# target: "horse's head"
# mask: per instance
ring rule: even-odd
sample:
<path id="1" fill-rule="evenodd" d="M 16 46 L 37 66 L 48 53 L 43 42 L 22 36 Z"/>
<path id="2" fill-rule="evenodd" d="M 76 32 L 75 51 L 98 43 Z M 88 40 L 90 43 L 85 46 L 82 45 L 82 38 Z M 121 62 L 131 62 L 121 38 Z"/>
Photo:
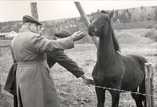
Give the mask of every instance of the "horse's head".
<path id="1" fill-rule="evenodd" d="M 111 26 L 111 19 L 113 15 L 113 12 L 110 13 L 105 11 L 101 11 L 99 15 L 95 21 L 92 21 L 94 22 L 90 24 L 88 28 L 88 32 L 90 36 L 96 36 L 101 37 L 99 36 L 104 35 L 104 33 L 107 33 Z"/>

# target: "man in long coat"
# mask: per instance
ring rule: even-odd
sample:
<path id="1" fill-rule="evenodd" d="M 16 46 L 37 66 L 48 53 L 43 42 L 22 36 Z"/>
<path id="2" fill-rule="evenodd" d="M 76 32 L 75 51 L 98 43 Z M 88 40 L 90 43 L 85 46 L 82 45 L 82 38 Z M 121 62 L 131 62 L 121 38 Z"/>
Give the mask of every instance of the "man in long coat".
<path id="1" fill-rule="evenodd" d="M 59 49 L 68 49 L 73 48 L 74 42 L 75 41 L 80 39 L 85 35 L 81 32 L 76 32 L 72 35 L 71 36 L 64 39 L 56 40 L 49 40 L 42 36 L 38 34 L 39 30 L 40 30 L 38 25 L 42 24 L 30 16 L 27 15 L 23 17 L 23 24 L 19 32 L 18 36 L 15 37 L 12 41 L 12 47 L 16 61 L 17 61 L 18 65 L 16 73 L 17 89 L 17 93 L 18 107 L 60 107 L 60 103 L 58 99 L 55 87 L 51 77 L 50 77 L 49 73 L 50 71 L 47 62 L 46 53 L 55 51 Z M 86 81 L 86 77 L 82 73 L 77 77 L 82 77 Z"/>

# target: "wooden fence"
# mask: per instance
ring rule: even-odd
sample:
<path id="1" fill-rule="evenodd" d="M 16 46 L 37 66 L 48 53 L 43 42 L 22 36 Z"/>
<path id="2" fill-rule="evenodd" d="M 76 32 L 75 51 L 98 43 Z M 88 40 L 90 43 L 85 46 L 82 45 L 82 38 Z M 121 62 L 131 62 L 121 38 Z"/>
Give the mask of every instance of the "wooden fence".
<path id="1" fill-rule="evenodd" d="M 153 94 L 154 96 L 153 89 L 154 89 L 153 84 L 153 77 L 154 73 L 153 72 L 153 68 L 151 64 L 150 63 L 146 63 L 145 66 L 145 71 L 146 75 L 145 73 L 146 77 L 145 79 L 146 93 L 146 107 L 154 107 L 154 99 Z"/>

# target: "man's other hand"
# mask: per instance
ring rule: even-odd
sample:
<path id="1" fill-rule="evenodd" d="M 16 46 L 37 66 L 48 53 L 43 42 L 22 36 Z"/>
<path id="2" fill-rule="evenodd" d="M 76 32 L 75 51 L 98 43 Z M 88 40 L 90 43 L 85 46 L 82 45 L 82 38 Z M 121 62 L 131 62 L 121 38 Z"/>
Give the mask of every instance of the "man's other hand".
<path id="1" fill-rule="evenodd" d="M 85 36 L 86 36 L 86 33 L 79 31 L 78 31 L 74 33 L 70 36 L 72 37 L 74 41 L 77 41 L 81 39 Z"/>

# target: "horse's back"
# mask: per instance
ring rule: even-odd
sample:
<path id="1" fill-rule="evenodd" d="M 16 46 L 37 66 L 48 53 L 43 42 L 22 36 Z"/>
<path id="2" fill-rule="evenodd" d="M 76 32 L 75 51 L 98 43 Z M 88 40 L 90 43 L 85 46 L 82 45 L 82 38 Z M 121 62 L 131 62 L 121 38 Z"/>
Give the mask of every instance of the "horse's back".
<path id="1" fill-rule="evenodd" d="M 125 56 L 122 56 L 122 57 L 124 64 L 125 68 L 125 72 L 122 83 L 122 88 L 124 89 L 128 89 L 126 88 L 130 89 L 133 89 L 137 87 L 143 80 L 145 75 L 144 68 L 146 62 L 147 62 L 145 58 L 141 56 L 135 55 L 129 55 Z"/>
<path id="2" fill-rule="evenodd" d="M 142 56 L 139 56 L 139 55 L 127 55 L 127 56 L 123 56 L 123 61 L 128 68 L 129 66 L 131 67 L 130 65 L 134 66 L 139 69 L 140 68 L 143 72 L 145 64 L 147 62 L 146 58 Z M 129 64 L 131 64 L 129 65 Z M 133 69 L 134 69 L 134 68 Z"/>

